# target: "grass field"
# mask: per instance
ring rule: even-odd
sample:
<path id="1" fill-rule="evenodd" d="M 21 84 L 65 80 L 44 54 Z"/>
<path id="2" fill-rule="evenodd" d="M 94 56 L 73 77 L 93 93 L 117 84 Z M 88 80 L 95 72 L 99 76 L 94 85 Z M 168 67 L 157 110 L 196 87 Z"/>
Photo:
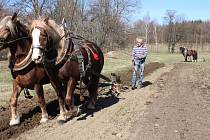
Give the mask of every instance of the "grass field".
<path id="1" fill-rule="evenodd" d="M 102 73 L 105 74 L 109 74 L 112 72 L 119 72 L 126 69 L 132 68 L 130 54 L 131 50 L 123 50 L 121 51 L 114 51 L 114 56 L 113 58 L 105 57 L 105 64 Z M 10 71 L 8 67 L 8 61 L 0 61 L 0 105 L 5 104 L 9 101 L 9 98 L 12 92 L 12 77 L 10 73 Z M 148 55 L 146 62 L 146 63 L 157 62 L 163 63 L 166 65 L 172 65 L 175 63 L 183 63 L 184 59 L 182 55 L 179 53 L 170 54 L 163 51 L 160 52 L 162 53 L 158 53 L 150 52 L 150 49 Z M 198 59 L 198 63 L 190 63 L 193 65 L 200 65 L 202 68 L 202 65 L 205 65 L 210 63 L 210 55 L 209 53 L 205 53 L 199 52 Z M 51 86 L 50 84 L 44 86 L 44 90 L 52 90 L 54 91 Z M 205 62 L 203 62 L 203 59 L 205 59 Z M 34 92 L 32 91 L 31 93 L 33 94 Z"/>
<path id="2" fill-rule="evenodd" d="M 116 54 L 114 58 L 105 58 L 105 65 L 103 71 L 103 73 L 109 73 L 115 71 L 119 71 L 124 69 L 131 68 L 131 58 L 130 54 L 131 50 L 124 50 L 120 52 L 116 52 Z M 156 62 L 165 63 L 163 64 L 170 65 L 176 63 L 180 63 L 184 62 L 184 58 L 183 55 L 178 52 L 173 54 L 170 54 L 166 52 L 157 53 L 151 52 L 149 52 L 146 61 L 146 63 Z M 210 53 L 206 53 L 200 52 L 198 54 L 198 63 L 209 63 L 210 61 Z M 205 59 L 205 62 L 202 61 Z M 195 64 L 197 63 L 193 63 L 191 64 Z"/>

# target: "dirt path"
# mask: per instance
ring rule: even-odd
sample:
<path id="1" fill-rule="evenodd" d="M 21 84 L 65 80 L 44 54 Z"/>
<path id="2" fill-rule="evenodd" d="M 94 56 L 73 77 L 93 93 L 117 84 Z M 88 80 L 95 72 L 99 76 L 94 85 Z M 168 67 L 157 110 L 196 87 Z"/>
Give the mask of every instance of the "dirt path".
<path id="1" fill-rule="evenodd" d="M 84 140 L 114 140 L 118 139 L 151 140 L 184 140 L 190 139 L 201 140 L 210 139 L 210 77 L 209 75 L 210 71 L 209 66 L 201 67 L 201 65 L 195 65 L 184 63 L 182 64 L 177 64 L 175 67 L 170 65 L 159 69 L 145 78 L 147 85 L 146 87 L 132 91 L 127 91 L 120 94 L 118 98 L 108 95 L 99 97 L 97 110 L 93 112 L 84 111 L 81 115 L 62 125 L 56 123 L 56 120 L 52 120 L 48 123 L 39 126 L 20 135 L 17 139 L 24 140 L 46 139 L 55 140 L 59 139 Z"/>
<path id="2" fill-rule="evenodd" d="M 157 85 L 159 86 L 158 91 L 161 95 L 145 112 L 139 119 L 140 119 L 136 125 L 135 123 L 133 130 L 135 130 L 133 137 L 130 139 L 143 140 L 210 140 L 210 83 L 208 66 L 205 70 L 205 67 L 197 67 L 190 65 L 183 64 L 179 64 L 169 73 L 163 76 L 158 80 Z"/>

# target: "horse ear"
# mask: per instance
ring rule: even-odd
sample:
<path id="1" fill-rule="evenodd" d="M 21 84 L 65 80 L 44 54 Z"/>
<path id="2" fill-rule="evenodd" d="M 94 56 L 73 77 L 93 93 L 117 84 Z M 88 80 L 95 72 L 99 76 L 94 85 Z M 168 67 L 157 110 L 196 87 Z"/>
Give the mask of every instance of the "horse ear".
<path id="1" fill-rule="evenodd" d="M 48 24 L 49 18 L 50 17 L 48 17 L 44 19 L 44 21 L 47 25 Z"/>
<path id="2" fill-rule="evenodd" d="M 30 15 L 27 19 L 27 22 L 25 22 L 29 25 L 31 25 L 33 20 L 33 19 Z"/>
<path id="3" fill-rule="evenodd" d="M 16 23 L 17 19 L 17 13 L 15 12 L 12 17 L 12 21 L 15 21 Z"/>

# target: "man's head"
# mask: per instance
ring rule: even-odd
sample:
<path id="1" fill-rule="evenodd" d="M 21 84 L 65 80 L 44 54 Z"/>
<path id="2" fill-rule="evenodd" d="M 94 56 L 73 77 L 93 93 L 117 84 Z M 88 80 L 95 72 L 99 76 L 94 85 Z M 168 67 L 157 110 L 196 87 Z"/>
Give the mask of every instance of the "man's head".
<path id="1" fill-rule="evenodd" d="M 144 43 L 144 40 L 141 38 L 137 37 L 136 40 L 137 44 L 140 45 Z"/>

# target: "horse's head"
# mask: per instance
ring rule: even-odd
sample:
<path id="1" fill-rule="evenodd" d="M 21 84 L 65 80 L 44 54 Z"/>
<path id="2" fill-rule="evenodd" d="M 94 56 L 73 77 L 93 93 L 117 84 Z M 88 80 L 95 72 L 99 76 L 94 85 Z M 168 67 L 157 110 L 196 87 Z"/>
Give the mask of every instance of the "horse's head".
<path id="1" fill-rule="evenodd" d="M 19 21 L 17 17 L 17 15 L 15 12 L 11 18 L 11 16 L 7 16 L 1 20 L 0 25 L 0 50 L 1 50 L 8 47 L 13 46 L 16 41 L 15 40 L 24 36 L 28 36 L 28 31 L 26 30 L 26 26 Z M 12 41 L 14 42 L 11 42 Z"/>
<path id="2" fill-rule="evenodd" d="M 185 49 L 184 47 L 181 47 L 179 48 L 181 53 L 183 53 Z"/>
<path id="3" fill-rule="evenodd" d="M 187 55 L 188 49 L 185 47 L 181 47 L 179 48 L 181 53 L 185 56 Z"/>
<path id="4" fill-rule="evenodd" d="M 40 19 L 32 21 L 30 29 L 32 36 L 32 46 L 33 50 L 32 55 L 32 60 L 37 63 L 39 63 L 41 62 L 43 58 L 44 52 L 46 52 L 46 53 L 60 45 L 60 41 L 64 32 L 60 27 L 60 26 L 56 24 L 53 20 L 49 20 L 49 18 L 44 18 L 46 19 Z M 57 56 L 53 56 L 51 57 L 55 57 Z"/>

